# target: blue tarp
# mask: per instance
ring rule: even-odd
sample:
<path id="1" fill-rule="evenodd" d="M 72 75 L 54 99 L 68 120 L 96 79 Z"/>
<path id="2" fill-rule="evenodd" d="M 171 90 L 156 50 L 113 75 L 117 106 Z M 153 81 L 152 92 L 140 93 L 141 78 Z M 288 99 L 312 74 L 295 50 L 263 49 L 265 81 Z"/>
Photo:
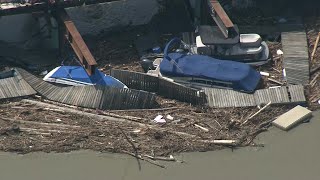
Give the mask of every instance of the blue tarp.
<path id="1" fill-rule="evenodd" d="M 260 73 L 255 70 L 250 66 L 243 63 L 225 60 L 220 60 L 206 56 L 200 55 L 188 55 L 185 53 L 167 53 L 168 49 L 167 47 L 165 50 L 165 56 L 163 60 L 160 65 L 160 70 L 161 74 L 168 76 L 181 77 L 190 77 L 201 78 L 210 80 L 214 80 L 226 82 L 232 82 L 232 87 L 237 90 L 241 90 L 251 92 L 255 90 L 260 81 L 261 77 Z"/>

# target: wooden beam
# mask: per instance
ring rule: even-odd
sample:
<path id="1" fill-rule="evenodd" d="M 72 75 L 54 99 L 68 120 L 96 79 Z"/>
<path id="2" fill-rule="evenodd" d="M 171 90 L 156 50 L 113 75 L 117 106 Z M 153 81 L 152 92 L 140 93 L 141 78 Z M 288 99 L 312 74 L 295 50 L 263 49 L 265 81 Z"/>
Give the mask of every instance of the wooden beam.
<path id="1" fill-rule="evenodd" d="M 218 1 L 219 0 L 208 0 L 208 4 L 211 11 L 210 13 L 213 19 L 216 23 L 225 37 L 225 38 L 229 38 L 230 34 L 230 32 L 234 30 L 234 25 L 232 21 L 231 21 L 229 17 L 226 13 L 221 5 Z"/>
<path id="2" fill-rule="evenodd" d="M 318 47 L 318 45 L 320 37 L 320 32 L 319 32 L 315 42 L 311 57 L 311 63 L 314 63 L 314 56 Z"/>
<path id="3" fill-rule="evenodd" d="M 85 43 L 82 37 L 77 29 L 75 25 L 70 18 L 65 10 L 66 9 L 62 9 L 58 11 L 57 12 L 57 16 L 59 24 L 59 26 L 63 26 L 64 27 L 60 27 L 60 40 L 59 45 L 60 43 L 60 48 L 63 48 L 64 39 L 66 39 L 70 44 L 78 58 L 83 67 L 84 67 L 89 75 L 95 74 L 94 73 L 94 69 L 96 68 L 97 64 L 97 63 L 94 58 L 89 49 Z M 65 31 L 65 34 L 63 34 L 63 31 Z M 64 51 L 62 50 L 60 49 L 60 51 Z"/>

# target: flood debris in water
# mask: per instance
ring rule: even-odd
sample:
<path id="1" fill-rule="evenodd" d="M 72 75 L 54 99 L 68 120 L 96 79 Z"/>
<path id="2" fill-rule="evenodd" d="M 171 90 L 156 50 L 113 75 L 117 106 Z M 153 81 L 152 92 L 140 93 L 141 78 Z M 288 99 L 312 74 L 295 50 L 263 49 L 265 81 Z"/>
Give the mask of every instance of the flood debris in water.
<path id="1" fill-rule="evenodd" d="M 259 109 L 253 108 L 233 108 L 217 109 L 199 106 L 191 106 L 187 103 L 183 103 L 167 99 L 159 98 L 158 101 L 163 101 L 163 110 L 129 111 L 100 111 L 87 109 L 66 107 L 47 104 L 40 106 L 21 101 L 10 102 L 6 102 L 1 105 L 0 112 L 1 133 L 0 140 L 1 143 L 0 150 L 5 151 L 21 153 L 26 153 L 39 151 L 50 152 L 66 152 L 75 150 L 86 149 L 94 150 L 104 152 L 133 152 L 132 142 L 140 154 L 160 156 L 165 156 L 174 153 L 196 151 L 206 151 L 220 149 L 226 146 L 234 147 L 237 146 L 250 145 L 256 133 L 270 124 L 265 123 L 272 117 L 280 115 L 289 109 L 285 106 L 272 106 L 259 114 L 243 126 L 240 125 L 244 120 Z M 177 121 L 171 120 L 164 124 L 158 124 L 153 122 L 154 114 L 173 115 Z M 67 109 L 73 109 L 72 113 Z M 82 112 L 90 113 L 88 115 Z M 74 111 L 79 112 L 75 114 Z M 35 100 L 31 101 L 40 102 Z"/>

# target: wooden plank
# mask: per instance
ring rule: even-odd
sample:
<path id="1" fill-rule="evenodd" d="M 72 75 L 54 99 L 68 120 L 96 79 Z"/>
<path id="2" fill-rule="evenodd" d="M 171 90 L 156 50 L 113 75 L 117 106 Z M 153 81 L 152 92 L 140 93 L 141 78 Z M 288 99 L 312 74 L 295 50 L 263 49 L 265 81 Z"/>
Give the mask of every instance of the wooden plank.
<path id="1" fill-rule="evenodd" d="M 284 68 L 286 69 L 287 81 L 291 84 L 307 84 L 309 79 L 309 67 L 308 50 L 306 34 L 302 29 L 301 32 L 284 32 L 280 35 L 282 35 L 282 42 L 284 54 Z"/>
<path id="2" fill-rule="evenodd" d="M 306 102 L 306 98 L 304 92 L 304 87 L 301 85 L 290 85 L 292 86 L 288 86 L 289 93 L 291 97 L 291 102 Z"/>

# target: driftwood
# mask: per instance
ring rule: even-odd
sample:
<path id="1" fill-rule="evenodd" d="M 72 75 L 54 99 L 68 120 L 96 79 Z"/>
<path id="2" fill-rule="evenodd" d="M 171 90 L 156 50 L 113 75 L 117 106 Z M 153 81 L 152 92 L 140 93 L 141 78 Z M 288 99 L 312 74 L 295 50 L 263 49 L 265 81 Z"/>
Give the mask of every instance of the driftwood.
<path id="1" fill-rule="evenodd" d="M 145 158 L 144 158 L 140 155 L 136 155 L 133 153 L 127 151 L 123 151 L 121 152 L 132 156 L 141 160 L 143 160 L 149 163 L 157 166 L 163 168 L 167 168 L 165 166 L 158 163 L 153 160 Z"/>
<path id="2" fill-rule="evenodd" d="M 314 58 L 314 56 L 318 47 L 318 45 L 320 37 L 320 33 L 319 31 L 317 38 L 316 37 L 316 42 L 315 42 L 313 50 L 311 56 L 311 62 L 313 62 Z"/>
<path id="3" fill-rule="evenodd" d="M 236 140 L 200 140 L 200 142 L 212 144 L 219 145 L 226 145 L 230 146 L 228 145 L 232 146 L 237 144 L 239 142 Z"/>
<path id="4" fill-rule="evenodd" d="M 57 109 L 47 108 L 34 108 L 19 106 L 13 106 L 9 108 L 14 109 L 28 109 L 39 110 L 43 110 L 55 112 L 64 113 L 65 111 Z"/>
<path id="5" fill-rule="evenodd" d="M 174 131 L 168 131 L 166 130 L 153 125 L 145 124 L 134 121 L 132 121 L 125 119 L 121 118 L 117 118 L 109 116 L 99 115 L 81 111 L 75 109 L 64 107 L 62 107 L 50 104 L 32 100 L 26 99 L 25 99 L 21 101 L 27 103 L 28 103 L 42 107 L 54 108 L 63 110 L 66 112 L 83 116 L 86 116 L 90 118 L 95 119 L 102 121 L 110 121 L 122 123 L 127 123 L 136 125 L 144 128 L 148 128 L 153 129 L 158 131 L 167 132 L 180 136 L 183 136 L 191 138 L 197 138 L 198 136 L 182 132 Z"/>
<path id="6" fill-rule="evenodd" d="M 268 129 L 266 128 L 261 128 L 259 129 L 258 129 L 248 135 L 248 137 L 251 137 L 249 141 L 246 143 L 242 145 L 247 146 L 251 144 L 256 137 L 258 135 L 263 132 L 268 131 Z"/>
<path id="7" fill-rule="evenodd" d="M 180 162 L 178 163 L 183 163 L 183 161 L 178 160 L 172 156 L 168 157 L 164 157 L 154 156 L 146 155 L 146 154 L 142 156 L 149 158 L 153 160 L 167 161 Z"/>
<path id="8" fill-rule="evenodd" d="M 197 124 L 194 124 L 195 127 L 199 128 L 204 131 L 206 132 L 210 132 L 208 131 L 210 130 Z"/>
<path id="9" fill-rule="evenodd" d="M 318 74 L 310 81 L 309 85 L 310 84 L 312 88 L 315 84 L 316 84 L 317 80 L 320 75 L 320 74 Z"/>
<path id="10" fill-rule="evenodd" d="M 250 116 L 247 120 L 246 120 L 240 125 L 244 125 L 245 124 L 256 116 L 260 113 L 265 109 L 271 105 L 271 101 L 262 108 L 254 114 Z"/>
<path id="11" fill-rule="evenodd" d="M 319 69 L 320 71 L 320 65 L 316 67 L 311 69 L 310 71 L 310 75 L 312 75 L 318 71 Z"/>
<path id="12" fill-rule="evenodd" d="M 122 116 L 112 113 L 108 112 L 104 112 L 99 110 L 95 110 L 97 111 L 97 114 L 109 116 L 113 117 L 126 119 L 134 121 L 145 120 L 147 119 L 137 117 L 129 116 Z M 44 99 L 41 101 L 46 102 L 54 105 L 58 105 L 60 107 L 66 107 L 80 111 L 82 111 L 76 106 L 69 105 L 60 103 L 57 102 Z M 51 108 L 44 108 L 44 110 L 52 110 L 57 112 L 61 112 L 64 113 L 65 111 L 63 110 Z M 91 109 L 81 108 L 85 111 L 83 112 L 92 112 L 92 110 Z M 120 113 L 121 111 L 126 112 L 130 111 L 131 110 L 118 110 Z M 115 112 L 117 112 L 118 111 L 116 109 Z M 140 111 L 143 109 L 139 109 Z"/>
<path id="13" fill-rule="evenodd" d="M 33 100 L 25 99 L 21 101 L 23 102 L 33 104 L 37 106 L 50 108 L 55 109 L 63 110 L 63 111 L 74 114 L 82 116 L 86 116 L 91 118 L 100 120 L 105 121 L 110 121 L 124 123 L 131 123 L 144 127 L 150 127 L 148 125 L 132 121 L 122 118 L 115 117 L 104 115 L 99 115 L 82 111 L 71 108 L 65 107 L 61 107 L 59 106 Z"/>
<path id="14" fill-rule="evenodd" d="M 19 127 L 21 131 L 30 132 L 42 132 L 40 133 L 45 132 L 47 132 L 51 134 L 52 133 L 71 133 L 68 129 L 68 131 L 63 130 L 59 130 L 45 129 L 37 129 L 31 128 Z"/>
<path id="15" fill-rule="evenodd" d="M 136 117 L 130 116 L 119 115 L 112 113 L 107 112 L 107 113 L 100 111 L 99 110 L 98 114 L 108 116 L 119 118 L 127 119 L 133 121 L 148 121 L 147 119 L 143 118 Z"/>
<path id="16" fill-rule="evenodd" d="M 147 111 L 161 111 L 172 110 L 179 109 L 179 107 L 168 107 L 170 108 L 166 108 L 150 109 L 138 109 L 122 110 L 110 110 L 107 112 L 132 112 Z"/>
<path id="17" fill-rule="evenodd" d="M 281 58 L 281 56 L 276 56 L 272 58 L 274 61 L 280 60 Z"/>
<path id="18" fill-rule="evenodd" d="M 72 128 L 74 129 L 81 128 L 80 126 L 76 126 L 63 124 L 50 123 L 46 123 L 31 121 L 20 120 L 8 118 L 2 117 L 0 117 L 0 119 L 7 121 L 16 122 L 22 124 L 30 124 L 44 126 L 48 126 L 60 128 Z"/>
<path id="19" fill-rule="evenodd" d="M 274 83 L 281 85 L 285 84 L 281 82 L 271 78 L 268 78 L 268 80 Z"/>
<path id="20" fill-rule="evenodd" d="M 125 133 L 122 128 L 118 127 L 123 135 L 125 136 L 125 138 L 132 147 L 134 151 L 134 154 L 138 163 L 139 169 L 140 170 L 141 170 L 141 166 L 138 156 L 139 156 L 137 147 L 136 147 L 132 141 L 130 139 Z"/>

